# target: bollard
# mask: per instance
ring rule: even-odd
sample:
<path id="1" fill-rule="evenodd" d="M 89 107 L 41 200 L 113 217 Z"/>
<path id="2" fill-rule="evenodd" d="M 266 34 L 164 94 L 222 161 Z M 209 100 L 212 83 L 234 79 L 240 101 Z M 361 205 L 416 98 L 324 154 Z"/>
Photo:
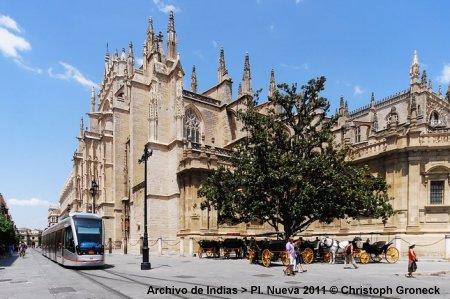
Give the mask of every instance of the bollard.
<path id="1" fill-rule="evenodd" d="M 159 237 L 158 240 L 158 253 L 161 257 L 162 253 L 162 237 Z"/>
<path id="2" fill-rule="evenodd" d="M 189 237 L 189 255 L 192 256 L 193 256 L 193 250 L 194 252 L 193 247 L 194 247 L 193 244 L 193 237 Z"/>
<path id="3" fill-rule="evenodd" d="M 450 235 L 445 235 L 445 254 L 444 258 L 446 259 L 450 259 Z"/>
<path id="4" fill-rule="evenodd" d="M 397 249 L 399 253 L 399 259 L 402 255 L 401 248 L 401 237 L 399 235 L 395 235 L 394 244 L 394 245 Z"/>
<path id="5" fill-rule="evenodd" d="M 108 245 L 109 254 L 112 254 L 112 240 L 113 239 L 109 238 Z"/>
<path id="6" fill-rule="evenodd" d="M 184 237 L 182 237 L 184 236 L 180 237 L 180 246 L 179 248 L 180 252 L 180 256 L 184 256 Z"/>

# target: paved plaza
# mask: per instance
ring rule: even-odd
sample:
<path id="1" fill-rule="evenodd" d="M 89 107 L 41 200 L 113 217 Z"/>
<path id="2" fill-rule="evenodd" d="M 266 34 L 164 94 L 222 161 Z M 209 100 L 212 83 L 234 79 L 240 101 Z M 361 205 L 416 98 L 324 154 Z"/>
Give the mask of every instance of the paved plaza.
<path id="1" fill-rule="evenodd" d="M 182 257 L 174 255 L 150 256 L 152 270 L 140 271 L 141 256 L 117 254 L 106 255 L 107 266 L 102 269 L 91 269 L 75 270 L 62 267 L 42 256 L 38 250 L 29 249 L 26 258 L 16 256 L 0 259 L 0 298 L 190 298 L 369 298 L 450 298 L 450 262 L 438 260 L 419 260 L 417 278 L 405 278 L 407 260 L 401 260 L 395 264 L 380 263 L 358 264 L 359 269 L 345 269 L 342 263 L 331 265 L 319 263 L 306 265 L 307 272 L 284 277 L 281 264 L 275 263 L 268 268 L 255 264 L 250 264 L 245 259 L 217 259 L 190 257 Z"/>

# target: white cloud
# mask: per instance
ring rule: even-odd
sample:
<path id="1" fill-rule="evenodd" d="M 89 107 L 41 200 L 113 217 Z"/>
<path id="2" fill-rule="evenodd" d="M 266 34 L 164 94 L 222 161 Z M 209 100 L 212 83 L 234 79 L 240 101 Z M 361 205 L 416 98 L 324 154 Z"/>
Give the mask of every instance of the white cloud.
<path id="1" fill-rule="evenodd" d="M 6 57 L 17 59 L 21 59 L 19 52 L 23 51 L 27 51 L 31 50 L 31 46 L 29 42 L 22 37 L 14 34 L 4 28 L 0 28 L 0 52 Z"/>
<path id="2" fill-rule="evenodd" d="M 39 206 L 50 206 L 55 204 L 49 201 L 36 198 L 27 199 L 23 200 L 15 199 L 16 198 L 12 198 L 8 200 L 7 201 L 8 205 L 15 206 L 28 206 L 32 207 Z"/>
<path id="3" fill-rule="evenodd" d="M 176 12 L 180 12 L 181 10 L 180 8 L 173 5 L 172 4 L 168 4 L 160 0 L 153 0 L 153 2 L 161 12 L 168 13 L 171 11 Z"/>
<path id="4" fill-rule="evenodd" d="M 0 26 L 8 28 L 20 33 L 21 31 L 18 26 L 16 22 L 11 18 L 8 16 L 0 15 Z"/>
<path id="5" fill-rule="evenodd" d="M 135 57 L 135 64 L 137 68 L 140 68 L 143 64 L 143 58 L 141 57 Z"/>
<path id="6" fill-rule="evenodd" d="M 364 93 L 364 89 L 363 91 L 362 89 L 359 85 L 355 85 L 353 89 L 353 95 L 360 95 Z"/>
<path id="7" fill-rule="evenodd" d="M 84 86 L 89 87 L 89 88 L 93 86 L 98 89 L 100 89 L 98 85 L 92 81 L 88 79 L 75 67 L 67 63 L 63 62 L 59 62 L 63 67 L 66 71 L 63 73 L 54 73 L 52 68 L 49 68 L 48 71 L 49 76 L 53 78 L 69 81 L 73 80 L 79 83 Z"/>
<path id="8" fill-rule="evenodd" d="M 442 74 L 438 77 L 438 81 L 443 84 L 449 84 L 450 82 L 450 64 L 446 64 L 442 70 L 441 73 Z"/>
<path id="9" fill-rule="evenodd" d="M 217 48 L 218 46 L 218 45 L 217 41 L 213 40 L 212 43 L 214 48 Z"/>
<path id="10" fill-rule="evenodd" d="M 308 64 L 306 63 L 299 65 L 293 65 L 282 63 L 281 62 L 281 66 L 285 68 L 289 68 L 295 70 L 308 70 L 309 68 Z"/>

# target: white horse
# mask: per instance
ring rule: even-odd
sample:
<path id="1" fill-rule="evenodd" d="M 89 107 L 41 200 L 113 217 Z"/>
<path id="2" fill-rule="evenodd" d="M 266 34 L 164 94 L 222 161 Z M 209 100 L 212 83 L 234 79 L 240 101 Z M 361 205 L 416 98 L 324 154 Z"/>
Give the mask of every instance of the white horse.
<path id="1" fill-rule="evenodd" d="M 329 264 L 335 264 L 336 254 L 340 248 L 342 252 L 346 245 L 348 245 L 349 241 L 339 241 L 326 237 L 322 237 L 320 240 L 320 246 L 323 248 L 328 249 L 328 250 L 331 254 Z"/>

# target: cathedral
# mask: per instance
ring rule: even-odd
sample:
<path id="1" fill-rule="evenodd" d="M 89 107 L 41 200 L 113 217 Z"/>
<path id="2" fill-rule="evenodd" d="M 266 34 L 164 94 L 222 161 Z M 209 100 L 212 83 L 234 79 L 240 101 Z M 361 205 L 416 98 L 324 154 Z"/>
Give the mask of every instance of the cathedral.
<path id="1" fill-rule="evenodd" d="M 369 166 L 374 175 L 384 177 L 389 186 L 389 194 L 392 198 L 391 203 L 397 213 L 385 224 L 375 219 L 340 220 L 330 224 L 316 224 L 308 230 L 312 233 L 327 232 L 335 235 L 352 236 L 360 236 L 389 241 L 396 237 L 398 246 L 405 251 L 409 243 L 418 243 L 417 250 L 425 252 L 430 255 L 441 255 L 445 243 L 450 241 L 450 128 L 449 120 L 450 110 L 450 85 L 444 95 L 440 85 L 437 92 L 433 91 L 431 80 L 427 81 L 427 75 L 425 69 L 420 76 L 419 56 L 415 50 L 409 72 L 409 87 L 384 99 L 376 101 L 373 92 L 369 104 L 349 113 L 347 102 L 341 97 L 339 111 L 339 119 L 333 130 L 336 142 L 350 146 L 352 150 L 352 163 Z"/>
<path id="2" fill-rule="evenodd" d="M 90 100 L 89 125 L 85 126 L 81 117 L 77 149 L 73 156 L 73 169 L 61 192 L 59 211 L 52 210 L 49 219 L 53 220 L 70 210 L 98 214 L 105 220 L 105 241 L 115 248 L 131 253 L 139 253 L 144 231 L 144 200 L 147 200 L 148 227 L 150 252 L 157 251 L 156 242 L 165 251 L 177 251 L 181 243 L 190 239 L 214 238 L 227 235 L 244 236 L 272 230 L 269 226 L 258 222 L 235 225 L 218 225 L 216 211 L 201 209 L 197 191 L 210 170 L 227 161 L 232 145 L 242 137 L 241 124 L 237 119 L 237 111 L 242 107 L 244 99 L 253 94 L 252 89 L 249 54 L 245 55 L 242 80 L 239 84 L 237 97 L 232 95 L 232 81 L 226 67 L 224 50 L 220 49 L 216 85 L 203 92 L 198 92 L 195 65 L 191 71 L 190 90 L 183 87 L 185 73 L 178 53 L 174 16 L 170 13 L 164 47 L 162 33 L 156 34 L 150 17 L 143 52 L 143 65 L 136 69 L 132 43 L 120 53 L 106 53 L 103 79 L 98 94 L 92 89 Z M 376 102 L 373 95 L 369 105 L 352 112 L 348 111 L 347 104 L 342 98 L 338 113 L 340 117 L 334 129 L 337 142 L 353 147 L 352 163 L 369 165 L 375 174 L 385 177 L 391 188 L 392 204 L 398 212 L 386 225 L 374 219 L 341 220 L 329 224 L 315 223 L 305 232 L 305 236 L 326 233 L 344 237 L 356 235 L 399 236 L 419 235 L 426 236 L 425 241 L 434 241 L 450 232 L 450 198 L 450 147 L 448 118 L 450 94 L 435 93 L 424 71 L 420 83 L 418 56 L 414 53 L 410 74 L 410 85 L 408 89 Z M 146 176 L 142 162 L 145 145 L 151 150 Z M 269 97 L 276 91 L 274 71 L 270 74 Z M 262 111 L 269 106 L 270 101 L 260 105 Z"/>

